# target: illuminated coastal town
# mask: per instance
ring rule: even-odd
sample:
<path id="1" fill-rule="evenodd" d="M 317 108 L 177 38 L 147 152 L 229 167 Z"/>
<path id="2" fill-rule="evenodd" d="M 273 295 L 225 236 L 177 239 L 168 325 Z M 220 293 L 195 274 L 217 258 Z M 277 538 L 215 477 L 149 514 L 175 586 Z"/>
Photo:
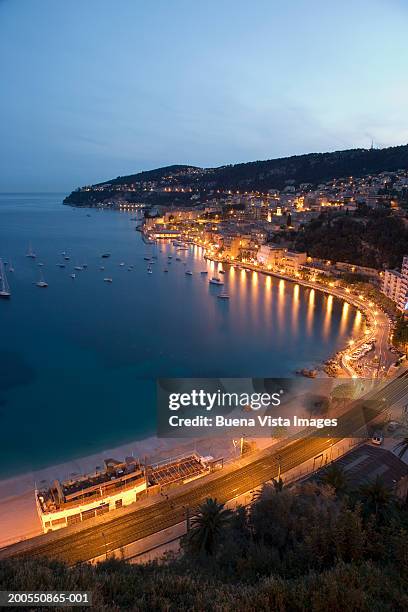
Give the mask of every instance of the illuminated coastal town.
<path id="1" fill-rule="evenodd" d="M 402 612 L 408 609 L 408 95 L 406 83 L 408 11 L 405 2 L 379 0 L 327 3 L 322 0 L 169 2 L 20 0 L 0 3 L 0 49 L 2 60 L 0 187 L 0 608 L 36 611 L 71 609 L 122 612 Z"/>

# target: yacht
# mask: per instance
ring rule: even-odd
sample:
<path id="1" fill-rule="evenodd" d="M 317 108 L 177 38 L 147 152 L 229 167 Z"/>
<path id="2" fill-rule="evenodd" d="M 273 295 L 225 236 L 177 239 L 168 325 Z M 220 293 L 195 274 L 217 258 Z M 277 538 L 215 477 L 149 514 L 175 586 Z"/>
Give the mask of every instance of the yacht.
<path id="1" fill-rule="evenodd" d="M 48 286 L 48 284 L 44 279 L 42 272 L 40 274 L 40 279 L 36 284 L 37 287 L 42 288 L 47 288 Z"/>
<path id="2" fill-rule="evenodd" d="M 218 285 L 220 286 L 224 284 L 224 283 L 220 278 L 216 277 L 212 277 L 209 281 L 210 284 Z"/>
<path id="3" fill-rule="evenodd" d="M 28 250 L 26 256 L 30 258 L 34 259 L 36 258 L 36 254 L 33 252 L 31 243 L 29 243 Z"/>
<path id="4" fill-rule="evenodd" d="M 8 284 L 6 273 L 4 267 L 3 261 L 0 258 L 0 298 L 1 298 L 5 299 L 10 298 L 11 294 L 10 288 Z"/>

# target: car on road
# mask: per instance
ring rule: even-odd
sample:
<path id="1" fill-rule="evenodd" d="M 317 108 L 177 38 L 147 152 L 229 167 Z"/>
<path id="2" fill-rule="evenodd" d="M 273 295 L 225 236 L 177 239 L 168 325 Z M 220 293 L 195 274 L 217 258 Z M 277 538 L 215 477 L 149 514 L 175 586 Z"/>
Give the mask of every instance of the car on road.
<path id="1" fill-rule="evenodd" d="M 371 440 L 372 444 L 377 445 L 382 445 L 384 438 L 383 434 L 380 432 L 375 432 L 372 437 Z"/>

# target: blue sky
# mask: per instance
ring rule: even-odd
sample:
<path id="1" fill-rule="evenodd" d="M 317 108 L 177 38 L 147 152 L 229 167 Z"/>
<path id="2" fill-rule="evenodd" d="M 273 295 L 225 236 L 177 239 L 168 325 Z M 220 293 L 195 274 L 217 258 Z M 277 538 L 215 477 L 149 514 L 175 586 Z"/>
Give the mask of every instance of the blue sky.
<path id="1" fill-rule="evenodd" d="M 210 166 L 310 152 L 369 146 L 372 138 L 378 146 L 408 143 L 408 9 L 405 0 L 344 0 L 335 3 L 324 0 L 154 0 L 0 0 L 0 191 L 68 191 L 77 186 L 136 171 L 176 163 Z"/>

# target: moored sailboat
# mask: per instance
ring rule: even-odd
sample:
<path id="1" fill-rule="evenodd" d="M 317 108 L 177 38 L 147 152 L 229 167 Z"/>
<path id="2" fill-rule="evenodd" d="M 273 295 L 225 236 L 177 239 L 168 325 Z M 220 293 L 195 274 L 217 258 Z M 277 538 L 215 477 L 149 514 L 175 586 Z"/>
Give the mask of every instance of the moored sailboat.
<path id="1" fill-rule="evenodd" d="M 0 258 L 0 298 L 4 298 L 5 299 L 10 298 L 11 294 L 10 288 L 8 282 L 3 262 Z"/>

